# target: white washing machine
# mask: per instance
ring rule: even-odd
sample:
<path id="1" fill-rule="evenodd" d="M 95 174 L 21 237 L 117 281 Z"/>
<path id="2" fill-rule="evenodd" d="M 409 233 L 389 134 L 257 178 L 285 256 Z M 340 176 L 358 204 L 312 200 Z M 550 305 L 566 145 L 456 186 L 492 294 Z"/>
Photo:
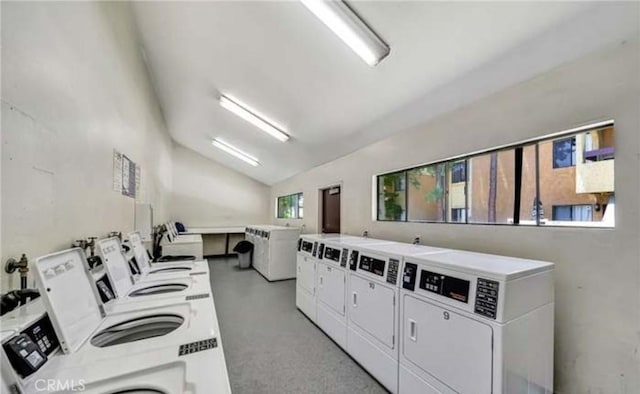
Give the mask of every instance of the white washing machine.
<path id="1" fill-rule="evenodd" d="M 446 252 L 446 249 L 432 248 L 427 246 L 392 243 L 388 244 L 365 246 L 356 246 L 352 248 L 349 265 L 350 269 L 347 282 L 348 289 L 347 294 L 347 352 L 355 359 L 391 392 L 396 393 L 398 389 L 398 365 L 399 273 L 405 256 L 424 254 L 437 254 Z"/>
<path id="2" fill-rule="evenodd" d="M 6 339 L 2 349 L 10 356 L 14 374 L 7 381 L 21 388 L 23 392 L 43 392 L 37 385 L 44 379 L 77 379 L 83 379 L 90 392 L 108 392 L 130 389 L 153 389 L 168 393 L 188 391 L 206 393 L 212 392 L 211 388 L 220 388 L 220 392 L 229 392 L 223 355 L 219 344 L 218 327 L 212 300 L 205 299 L 137 312 L 119 314 L 103 318 L 98 301 L 85 268 L 86 260 L 82 251 L 76 248 L 35 259 L 35 275 L 50 322 L 28 327 L 25 333 Z M 39 341 L 50 344 L 55 353 L 56 341 L 65 355 L 46 354 L 39 346 Z"/>
<path id="3" fill-rule="evenodd" d="M 554 308 L 553 264 L 536 261 L 458 251 L 448 253 L 407 258 L 404 264 L 401 294 L 401 322 L 399 392 L 405 394 L 468 394 L 511 393 L 553 394 L 553 342 Z"/>
<path id="4" fill-rule="evenodd" d="M 324 241 L 340 238 L 341 234 L 304 234 L 299 237 L 297 248 L 296 265 L 296 306 L 301 311 L 310 319 L 315 323 L 316 322 L 317 270 L 318 261 L 322 256 L 324 248 Z"/>
<path id="5" fill-rule="evenodd" d="M 7 320 L 4 315 L 0 323 L 10 329 L 0 331 L 0 341 L 3 353 L 0 359 L 2 386 L 2 393 L 67 393 L 75 391 L 94 394 L 133 392 L 138 393 L 170 394 L 175 393 L 230 393 L 230 389 L 223 352 L 221 346 L 189 354 L 183 351 L 182 355 L 172 346 L 129 355 L 125 358 L 77 358 L 75 354 L 63 354 L 51 322 L 45 310 L 42 300 L 38 299 L 24 307 L 17 309 L 19 315 Z M 25 350 L 26 356 L 17 356 L 21 353 L 10 351 L 10 344 L 20 343 L 20 350 Z M 30 308 L 32 313 L 23 314 L 22 308 Z"/>
<path id="6" fill-rule="evenodd" d="M 128 310 L 137 305 L 151 301 L 162 300 L 187 301 L 211 297 L 210 285 L 208 276 L 198 276 L 180 277 L 175 279 L 155 280 L 144 281 L 137 284 L 132 276 L 125 258 L 121 251 L 118 237 L 98 241 L 97 245 L 98 251 L 104 263 L 103 265 L 107 280 L 94 280 L 98 294 L 103 302 L 105 310 L 108 314 L 117 311 L 122 311 L 124 306 Z"/>
<path id="7" fill-rule="evenodd" d="M 347 298 L 346 293 L 348 285 L 347 265 L 351 248 L 356 246 L 390 244 L 394 242 L 351 236 L 344 236 L 325 240 L 322 249 L 318 257 L 319 261 L 317 265 L 317 325 L 342 348 L 346 349 L 347 337 L 347 310 L 346 306 Z"/>
<path id="8" fill-rule="evenodd" d="M 146 280 L 150 279 L 154 280 L 180 276 L 193 276 L 202 275 L 208 277 L 209 269 L 207 261 L 203 260 L 196 260 L 180 261 L 168 263 L 152 263 L 146 249 L 143 244 L 139 232 L 133 232 L 128 235 L 140 274 L 139 280 Z"/>

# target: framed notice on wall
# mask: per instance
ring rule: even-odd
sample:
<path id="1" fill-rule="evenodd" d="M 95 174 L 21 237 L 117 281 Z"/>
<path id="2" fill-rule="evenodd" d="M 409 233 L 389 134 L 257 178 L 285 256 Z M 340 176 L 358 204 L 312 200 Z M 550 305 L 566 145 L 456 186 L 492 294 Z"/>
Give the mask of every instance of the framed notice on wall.
<path id="1" fill-rule="evenodd" d="M 139 189 L 141 172 L 139 167 L 125 155 L 115 150 L 114 149 L 113 162 L 113 190 L 131 198 L 135 198 Z"/>

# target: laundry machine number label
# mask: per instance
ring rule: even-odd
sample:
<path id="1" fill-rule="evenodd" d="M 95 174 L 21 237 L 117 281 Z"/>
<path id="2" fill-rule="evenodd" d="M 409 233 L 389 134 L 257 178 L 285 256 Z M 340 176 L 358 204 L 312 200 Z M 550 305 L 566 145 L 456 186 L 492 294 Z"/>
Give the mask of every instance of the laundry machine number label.
<path id="1" fill-rule="evenodd" d="M 481 278 L 478 278 L 474 312 L 478 314 L 494 319 L 496 318 L 497 311 L 498 297 L 499 284 L 498 282 Z"/>
<path id="2" fill-rule="evenodd" d="M 217 338 L 213 337 L 215 338 L 211 338 L 180 345 L 179 352 L 178 356 L 182 356 L 206 350 L 215 348 L 218 346 L 217 342 Z"/>

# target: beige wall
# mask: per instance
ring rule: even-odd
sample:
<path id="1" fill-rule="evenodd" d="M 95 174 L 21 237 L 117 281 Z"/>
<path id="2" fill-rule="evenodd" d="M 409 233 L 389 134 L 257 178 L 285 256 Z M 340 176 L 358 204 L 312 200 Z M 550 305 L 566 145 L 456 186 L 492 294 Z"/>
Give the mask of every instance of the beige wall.
<path id="1" fill-rule="evenodd" d="M 136 41 L 136 34 L 128 5 L 124 3 L 2 3 L 2 243 L 1 262 L 24 253 L 31 259 L 69 246 L 73 240 L 90 236 L 104 236 L 111 230 L 127 232 L 133 230 L 134 200 L 112 191 L 112 151 L 116 148 L 142 167 L 141 201 L 153 203 L 156 220 L 167 219 L 169 192 L 171 188 L 171 142 L 147 76 L 147 72 Z M 4 271 L 0 273 L 3 292 L 19 285 L 19 275 L 7 275 Z"/>
<path id="2" fill-rule="evenodd" d="M 305 196 L 305 219 L 291 223 L 306 226 L 305 232 L 316 232 L 318 228 L 318 187 L 342 183 L 342 232 L 357 234 L 368 229 L 370 236 L 409 242 L 418 234 L 425 244 L 517 256 L 556 262 L 556 303 L 555 382 L 558 393 L 635 393 L 640 387 L 640 234 L 638 159 L 640 152 L 639 130 L 640 82 L 639 46 L 636 40 L 569 64 L 440 117 L 426 124 L 398 134 L 341 158 L 298 175 L 272 187 L 271 197 L 302 191 Z M 559 131 L 591 121 L 609 119 L 616 120 L 616 229 L 547 228 L 473 225 L 378 222 L 372 220 L 372 177 L 377 174 Z M 274 224 L 286 222 L 273 219 Z"/>
<path id="3" fill-rule="evenodd" d="M 269 187 L 242 174 L 221 165 L 182 146 L 175 143 L 173 153 L 173 191 L 171 195 L 171 219 L 181 222 L 188 226 L 242 226 L 252 224 L 269 222 L 268 212 L 273 212 L 274 206 L 269 203 Z"/>

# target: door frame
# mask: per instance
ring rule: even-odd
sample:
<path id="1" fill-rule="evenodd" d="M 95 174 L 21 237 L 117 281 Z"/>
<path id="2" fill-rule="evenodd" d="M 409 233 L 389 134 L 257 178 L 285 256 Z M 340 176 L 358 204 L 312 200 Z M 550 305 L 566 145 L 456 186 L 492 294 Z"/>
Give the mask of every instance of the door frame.
<path id="1" fill-rule="evenodd" d="M 340 187 L 340 233 L 343 233 L 343 228 L 344 206 L 342 197 L 344 189 L 343 186 L 343 181 L 338 181 L 325 186 L 319 187 L 317 191 L 318 195 L 317 199 L 318 203 L 317 231 L 318 235 L 322 233 L 324 203 L 323 198 L 323 191 L 335 187 Z"/>

